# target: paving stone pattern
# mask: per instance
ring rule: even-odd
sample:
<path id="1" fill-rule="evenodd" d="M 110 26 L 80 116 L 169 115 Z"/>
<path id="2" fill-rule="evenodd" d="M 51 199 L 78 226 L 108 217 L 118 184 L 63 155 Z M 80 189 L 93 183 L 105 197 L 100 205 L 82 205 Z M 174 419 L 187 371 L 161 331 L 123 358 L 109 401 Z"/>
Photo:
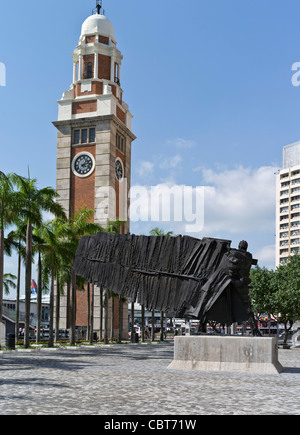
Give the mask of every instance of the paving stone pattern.
<path id="1" fill-rule="evenodd" d="M 279 359 L 285 370 L 281 375 L 252 375 L 241 373 L 222 373 L 188 372 L 166 370 L 173 358 L 173 344 L 150 345 L 121 345 L 89 347 L 77 349 L 40 350 L 32 352 L 13 352 L 0 354 L 0 415 L 7 415 L 56 415 L 164 415 L 251 414 L 270 414 L 300 414 L 300 349 L 279 350 Z"/>

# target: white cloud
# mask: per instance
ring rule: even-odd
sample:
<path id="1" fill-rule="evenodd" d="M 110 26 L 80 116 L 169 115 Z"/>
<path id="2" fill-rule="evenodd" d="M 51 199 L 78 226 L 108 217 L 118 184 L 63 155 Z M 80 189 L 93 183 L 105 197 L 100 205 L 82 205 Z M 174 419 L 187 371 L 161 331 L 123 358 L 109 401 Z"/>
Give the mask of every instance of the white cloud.
<path id="1" fill-rule="evenodd" d="M 138 169 L 138 174 L 141 176 L 149 176 L 153 174 L 154 164 L 148 161 L 142 161 Z"/>
<path id="2" fill-rule="evenodd" d="M 274 230 L 275 222 L 275 179 L 274 172 L 278 169 L 274 167 L 261 167 L 255 170 L 241 167 L 231 170 L 227 170 L 218 173 L 208 169 L 201 170 L 206 186 L 205 191 L 205 226 L 204 231 L 210 234 L 216 232 L 225 231 L 229 233 L 256 232 L 260 232 Z"/>
<path id="3" fill-rule="evenodd" d="M 188 149 L 194 147 L 196 143 L 194 140 L 190 140 L 181 138 L 177 138 L 175 139 L 171 139 L 167 141 L 168 144 L 173 145 L 179 149 Z"/>
<path id="4" fill-rule="evenodd" d="M 274 269 L 275 267 L 275 251 L 276 253 L 275 245 L 268 245 L 270 246 L 265 246 L 260 249 L 256 252 L 255 252 L 253 256 L 258 259 L 259 263 L 260 266 L 264 266 L 270 269 Z"/>
<path id="5" fill-rule="evenodd" d="M 239 167 L 232 170 L 226 170 L 222 172 L 216 172 L 210 169 L 203 169 L 202 175 L 205 182 L 204 191 L 204 226 L 203 233 L 211 235 L 248 233 L 258 233 L 274 231 L 275 221 L 275 178 L 274 173 L 277 168 L 271 167 L 262 167 L 254 170 L 249 168 Z M 177 188 L 182 191 L 187 186 L 179 185 L 169 182 L 150 187 L 144 186 L 150 196 L 154 190 L 161 191 L 165 189 Z M 172 216 L 174 211 L 172 208 L 171 214 Z M 182 228 L 184 233 L 184 221 Z M 196 188 L 191 189 L 195 192 Z"/>
<path id="6" fill-rule="evenodd" d="M 174 231 L 174 234 L 188 234 L 194 237 L 213 237 L 233 240 L 233 246 L 237 246 L 239 241 L 243 239 L 248 241 L 254 257 L 258 259 L 259 265 L 274 269 L 275 261 L 275 248 L 272 244 L 274 239 L 275 229 L 275 204 L 276 196 L 275 189 L 276 185 L 274 173 L 277 171 L 277 167 L 270 166 L 253 169 L 240 166 L 230 170 L 222 168 L 218 170 L 202 169 L 202 178 L 204 182 L 204 208 L 201 202 L 195 202 L 196 187 L 190 188 L 191 195 L 185 196 L 185 203 L 171 201 L 170 204 L 166 198 L 159 202 L 156 196 L 152 196 L 151 204 L 148 199 L 153 191 L 153 187 L 143 186 L 146 191 L 144 200 L 140 201 L 138 212 L 146 220 L 138 225 L 136 220 L 134 224 L 142 233 L 147 233 L 146 228 L 159 225 L 170 231 Z M 149 216 L 154 216 L 160 206 L 170 207 L 170 222 L 150 222 Z M 178 189 L 184 192 L 185 186 L 170 182 L 156 185 L 153 193 L 170 189 L 174 192 Z M 183 205 L 190 211 L 192 215 L 197 217 L 194 222 L 184 219 L 174 219 Z M 204 221 L 202 220 L 202 206 L 204 210 Z"/>
<path id="7" fill-rule="evenodd" d="M 182 157 L 178 154 L 170 158 L 166 159 L 159 165 L 161 169 L 173 169 L 177 167 L 181 162 L 182 161 Z"/>

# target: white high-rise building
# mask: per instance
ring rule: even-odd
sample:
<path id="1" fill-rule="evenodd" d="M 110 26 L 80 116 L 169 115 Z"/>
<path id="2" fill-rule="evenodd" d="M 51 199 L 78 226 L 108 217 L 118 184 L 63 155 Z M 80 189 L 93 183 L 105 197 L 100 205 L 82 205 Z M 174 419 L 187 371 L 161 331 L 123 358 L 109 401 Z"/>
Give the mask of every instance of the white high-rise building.
<path id="1" fill-rule="evenodd" d="M 300 252 L 300 141 L 292 144 L 288 145 L 283 148 L 283 169 L 279 171 L 276 177 L 276 267 L 285 261 L 289 256 Z"/>

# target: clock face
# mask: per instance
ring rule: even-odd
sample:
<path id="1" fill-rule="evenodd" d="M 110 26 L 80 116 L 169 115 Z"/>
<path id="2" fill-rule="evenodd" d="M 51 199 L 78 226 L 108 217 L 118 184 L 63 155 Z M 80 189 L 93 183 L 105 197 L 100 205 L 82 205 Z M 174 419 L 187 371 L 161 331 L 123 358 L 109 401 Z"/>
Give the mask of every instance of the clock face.
<path id="1" fill-rule="evenodd" d="M 117 180 L 120 181 L 123 179 L 124 175 L 123 167 L 122 163 L 120 159 L 117 159 L 115 165 L 115 172 Z"/>
<path id="2" fill-rule="evenodd" d="M 90 175 L 93 172 L 95 165 L 94 159 L 92 155 L 88 153 L 82 153 L 78 154 L 74 159 L 72 165 L 73 172 L 78 176 L 81 177 L 86 177 Z"/>

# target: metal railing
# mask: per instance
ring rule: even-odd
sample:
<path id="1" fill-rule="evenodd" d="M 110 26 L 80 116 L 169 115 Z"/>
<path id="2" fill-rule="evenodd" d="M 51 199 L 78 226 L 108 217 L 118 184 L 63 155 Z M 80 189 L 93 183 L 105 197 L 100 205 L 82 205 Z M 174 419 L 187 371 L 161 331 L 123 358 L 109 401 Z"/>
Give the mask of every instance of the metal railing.
<path id="1" fill-rule="evenodd" d="M 3 306 L 3 316 L 10 320 L 14 322 L 16 321 L 16 310 Z M 37 325 L 37 320 L 36 316 L 32 315 L 30 315 L 30 324 L 33 328 L 34 327 Z M 25 313 L 23 312 L 19 312 L 19 322 L 25 322 Z"/>

